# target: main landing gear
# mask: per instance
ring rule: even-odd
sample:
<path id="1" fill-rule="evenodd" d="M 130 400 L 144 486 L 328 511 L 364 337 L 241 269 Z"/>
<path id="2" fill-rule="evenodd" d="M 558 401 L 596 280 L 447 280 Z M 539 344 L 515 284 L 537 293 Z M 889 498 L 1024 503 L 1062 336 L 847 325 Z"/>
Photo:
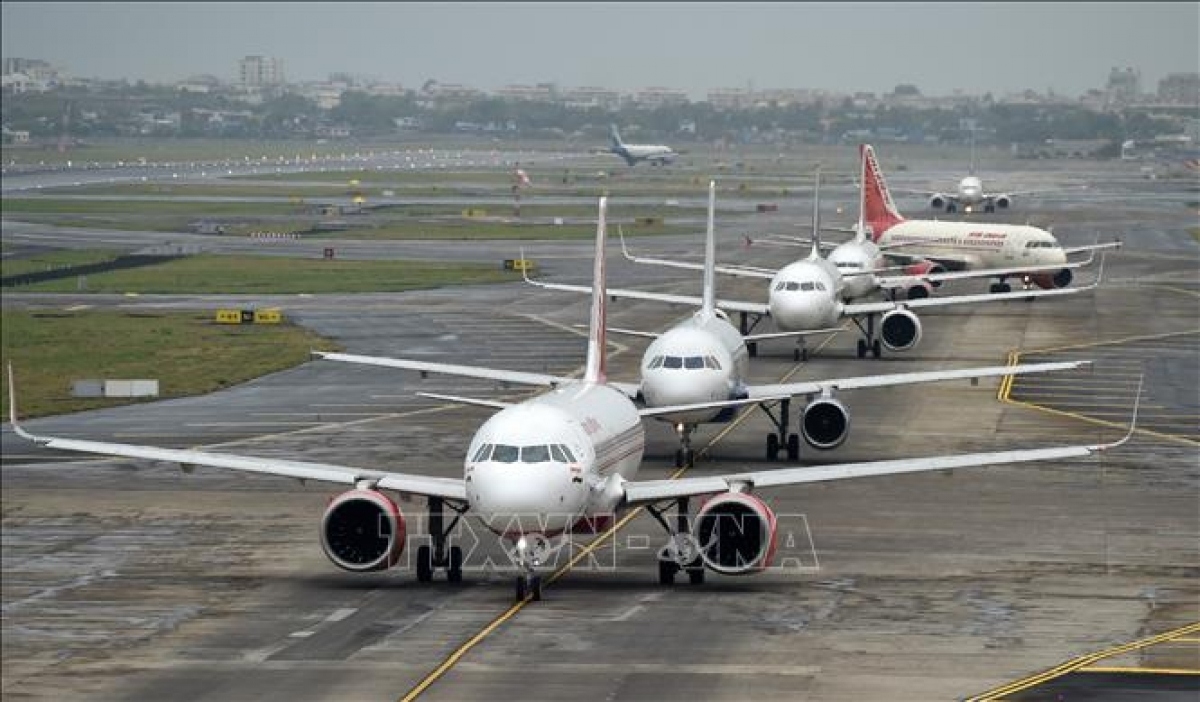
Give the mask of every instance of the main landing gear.
<path id="1" fill-rule="evenodd" d="M 989 292 L 994 294 L 1001 293 L 1008 293 L 1012 291 L 1011 285 L 1002 280 L 998 282 L 992 283 L 989 288 Z"/>
<path id="2" fill-rule="evenodd" d="M 705 577 L 705 569 L 696 543 L 689 526 L 689 498 L 685 497 L 675 500 L 676 524 L 674 529 L 664 516 L 665 510 L 651 505 L 646 508 L 667 532 L 669 537 L 668 543 L 658 553 L 659 581 L 662 585 L 674 585 L 675 575 L 681 571 L 687 572 L 690 584 L 703 584 Z"/>
<path id="3" fill-rule="evenodd" d="M 675 467 L 680 468 L 686 467 L 689 468 L 694 467 L 695 457 L 695 453 L 691 446 L 690 439 L 691 435 L 696 426 L 682 423 L 674 426 L 679 437 L 680 447 L 675 454 Z"/>
<path id="4" fill-rule="evenodd" d="M 777 460 L 782 449 L 786 449 L 786 456 L 789 461 L 796 461 L 799 456 L 800 438 L 797 433 L 788 433 L 790 402 L 790 398 L 778 401 L 779 411 L 778 416 L 772 412 L 771 407 L 766 404 L 759 405 L 763 412 L 767 414 L 776 428 L 775 432 L 768 434 L 766 438 L 766 455 L 768 460 Z"/>
<path id="5" fill-rule="evenodd" d="M 739 331 L 743 337 L 747 336 L 759 324 L 764 315 L 753 313 L 744 312 L 739 312 Z M 746 344 L 749 357 L 757 357 L 757 342 L 749 342 Z"/>
<path id="6" fill-rule="evenodd" d="M 864 315 L 866 322 L 865 327 L 861 318 L 855 317 L 853 321 L 859 328 L 862 333 L 864 338 L 860 338 L 857 343 L 857 358 L 865 358 L 869 350 L 873 357 L 877 359 L 881 357 L 882 349 L 881 341 L 876 335 L 876 314 L 868 314 Z"/>
<path id="7" fill-rule="evenodd" d="M 447 548 L 448 535 L 457 524 L 462 515 L 462 511 L 455 507 L 456 515 L 447 528 L 443 528 L 444 519 L 443 514 L 444 501 L 437 497 L 430 497 L 428 501 L 429 511 L 429 533 L 434 544 L 418 546 L 416 568 L 418 582 L 431 582 L 435 568 L 445 568 L 448 582 L 457 583 L 462 581 L 463 551 L 458 545 Z"/>

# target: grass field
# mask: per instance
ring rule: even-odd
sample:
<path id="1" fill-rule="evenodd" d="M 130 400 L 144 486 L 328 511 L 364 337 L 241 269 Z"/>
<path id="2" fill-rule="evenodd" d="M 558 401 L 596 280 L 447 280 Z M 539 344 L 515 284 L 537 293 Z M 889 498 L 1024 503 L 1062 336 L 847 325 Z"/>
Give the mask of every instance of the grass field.
<path id="1" fill-rule="evenodd" d="M 0 209 L 5 215 L 22 214 L 58 214 L 91 215 L 113 214 L 125 216 L 130 215 L 172 215 L 185 214 L 196 217 L 283 215 L 305 213 L 309 207 L 299 203 L 281 202 L 163 201 L 94 200 L 67 198 L 37 198 L 4 198 L 0 203 Z"/>
<path id="2" fill-rule="evenodd" d="M 332 350 L 335 344 L 292 324 L 266 325 L 219 325 L 212 322 L 213 313 L 128 313 L 113 311 L 84 311 L 80 312 L 3 310 L 2 356 L 5 367 L 12 362 L 19 391 L 19 413 L 25 418 L 133 403 L 139 400 L 124 398 L 77 399 L 70 396 L 71 382 L 84 379 L 159 379 L 160 398 L 206 393 L 305 362 L 311 349 Z M 7 375 L 3 374 L 4 397 L 8 398 Z"/>
<path id="3" fill-rule="evenodd" d="M 31 164 L 50 164 L 99 162 L 103 163 L 134 162 L 142 158 L 150 162 L 234 160 L 242 160 L 247 156 L 253 159 L 283 157 L 287 158 L 331 155 L 335 156 L 366 148 L 335 143 L 318 144 L 310 140 L 200 139 L 174 138 L 161 139 L 107 139 L 60 153 L 56 150 L 27 147 L 4 146 L 2 153 L 4 163 Z"/>
<path id="4" fill-rule="evenodd" d="M 5 277 L 65 267 L 106 261 L 117 257 L 122 252 L 107 250 L 88 250 L 58 250 L 39 253 L 29 257 L 14 259 L 5 258 L 0 261 L 0 277 Z"/>
<path id="5" fill-rule="evenodd" d="M 200 255 L 151 266 L 87 275 L 87 291 L 98 293 L 122 293 L 267 294 L 392 292 L 454 285 L 505 282 L 519 279 L 519 274 L 502 269 L 502 260 L 493 265 L 473 264 L 454 264 L 418 261 L 363 261 Z M 21 292 L 75 292 L 78 281 L 73 277 L 20 287 Z"/>

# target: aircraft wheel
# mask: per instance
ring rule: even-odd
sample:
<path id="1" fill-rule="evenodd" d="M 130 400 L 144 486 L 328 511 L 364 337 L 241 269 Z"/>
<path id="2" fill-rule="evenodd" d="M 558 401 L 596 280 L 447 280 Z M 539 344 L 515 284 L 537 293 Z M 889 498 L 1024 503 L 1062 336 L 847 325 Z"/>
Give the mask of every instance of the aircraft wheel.
<path id="1" fill-rule="evenodd" d="M 767 435 L 767 458 L 772 461 L 777 460 L 780 449 L 780 444 L 778 434 L 772 433 Z"/>
<path id="2" fill-rule="evenodd" d="M 449 565 L 447 571 L 448 582 L 457 583 L 462 581 L 463 552 L 461 548 L 457 546 L 452 546 L 449 551 Z"/>
<path id="3" fill-rule="evenodd" d="M 528 589 L 528 584 L 525 576 L 521 575 L 516 578 L 515 587 L 515 599 L 518 601 L 523 601 L 526 597 Z"/>
<path id="4" fill-rule="evenodd" d="M 533 602 L 542 600 L 542 580 L 540 575 L 535 575 L 530 578 L 530 591 Z"/>
<path id="5" fill-rule="evenodd" d="M 866 357 L 867 352 L 868 348 L 867 344 L 864 339 L 859 339 L 857 343 L 857 357 L 861 359 Z"/>
<path id="6" fill-rule="evenodd" d="M 659 560 L 659 583 L 662 585 L 670 585 L 674 584 L 675 575 L 678 570 L 678 565 L 672 561 L 664 560 Z"/>
<path id="7" fill-rule="evenodd" d="M 800 445 L 800 438 L 798 434 L 793 433 L 788 436 L 787 445 L 787 456 L 789 461 L 795 461 L 799 459 Z"/>
<path id="8" fill-rule="evenodd" d="M 678 468 L 684 467 L 686 464 L 686 460 L 685 451 L 682 449 L 677 449 L 675 453 L 675 467 Z"/>
<path id="9" fill-rule="evenodd" d="M 757 342 L 748 342 L 747 347 L 748 355 L 752 358 L 757 357 Z"/>
<path id="10" fill-rule="evenodd" d="M 696 585 L 703 584 L 705 580 L 705 569 L 702 560 L 698 558 L 686 568 L 688 575 L 690 584 Z"/>
<path id="11" fill-rule="evenodd" d="M 417 562 L 416 566 L 417 574 L 417 580 L 420 582 L 431 582 L 433 571 L 432 562 L 432 550 L 430 546 L 426 545 L 422 545 L 417 550 Z"/>
<path id="12" fill-rule="evenodd" d="M 881 357 L 882 349 L 881 343 L 879 339 L 875 339 L 872 344 L 871 349 L 872 354 L 875 359 L 879 359 Z"/>

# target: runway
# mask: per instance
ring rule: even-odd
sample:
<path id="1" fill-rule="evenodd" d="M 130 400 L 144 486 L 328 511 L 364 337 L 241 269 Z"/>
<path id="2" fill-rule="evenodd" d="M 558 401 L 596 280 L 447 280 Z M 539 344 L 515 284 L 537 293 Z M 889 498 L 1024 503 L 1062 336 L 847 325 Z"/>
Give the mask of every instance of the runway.
<path id="1" fill-rule="evenodd" d="M 1200 252 L 1179 209 L 1150 208 L 1138 197 L 1073 209 L 1082 223 L 1054 230 L 1069 245 L 1123 235 L 1127 247 L 1108 259 L 1104 286 L 1072 297 L 923 312 L 924 336 L 916 350 L 875 361 L 855 359 L 853 330 L 836 334 L 804 364 L 791 363 L 791 341 L 767 342 L 750 368 L 757 382 L 1006 363 L 1014 351 L 1025 361 L 1098 356 L 1097 369 L 1050 397 L 1051 375 L 1002 393 L 1001 380 L 845 392 L 854 425 L 846 445 L 829 453 L 802 448 L 802 462 L 823 463 L 1105 441 L 1121 437 L 1132 405 L 1126 374 L 1145 373 L 1147 419 L 1130 443 L 1095 460 L 870 479 L 763 492 L 780 518 L 781 566 L 753 578 L 709 576 L 705 585 L 658 586 L 654 554 L 664 535 L 654 519 L 639 513 L 547 588 L 545 600 L 514 610 L 503 550 L 476 522 L 464 525 L 461 537 L 472 549 L 463 585 L 417 583 L 409 566 L 369 576 L 340 572 L 324 558 L 315 536 L 331 487 L 204 469 L 185 475 L 176 466 L 41 456 L 3 431 L 3 695 L 14 699 L 399 700 L 418 690 L 420 699 L 959 700 L 1028 676 L 1075 656 L 1196 622 L 1200 608 L 1200 474 L 1193 425 L 1179 430 L 1163 418 L 1194 416 Z M 527 390 L 317 361 L 210 395 L 29 421 L 31 432 L 174 446 L 203 446 L 242 453 L 459 477 L 466 441 L 488 412 L 416 398 L 418 390 L 486 397 L 518 397 Z M 571 373 L 583 364 L 587 299 L 511 284 L 397 294 L 321 297 L 4 295 L 5 306 L 209 307 L 268 302 L 354 353 L 413 356 L 538 372 Z M 703 455 L 691 474 L 765 468 L 766 417 L 754 411 L 730 427 L 703 427 L 695 436 Z M 544 243 L 543 275 L 562 283 L 586 281 L 590 242 Z M 650 273 L 612 255 L 614 284 L 696 294 L 699 281 L 681 271 Z M 687 310 L 627 301 L 610 304 L 610 326 L 660 330 Z M 675 439 L 669 426 L 648 425 L 645 479 L 671 476 Z M 721 228 L 721 256 L 769 266 L 789 252 L 740 247 L 741 227 Z M 396 251 L 491 258 L 508 242 L 472 243 L 467 255 L 456 242 L 403 243 Z M 609 377 L 634 380 L 645 340 L 615 337 Z M 695 241 L 674 237 L 636 242 L 645 255 L 695 257 Z M 722 280 L 720 296 L 764 299 L 762 281 Z M 422 532 L 423 502 L 405 502 L 410 534 Z M 1119 379 L 1119 394 L 1105 395 L 1105 383 Z"/>

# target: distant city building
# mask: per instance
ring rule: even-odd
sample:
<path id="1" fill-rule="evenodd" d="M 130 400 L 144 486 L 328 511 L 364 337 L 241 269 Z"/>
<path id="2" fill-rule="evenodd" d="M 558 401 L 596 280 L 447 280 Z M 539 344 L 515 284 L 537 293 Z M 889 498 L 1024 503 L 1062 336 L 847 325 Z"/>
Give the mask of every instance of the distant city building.
<path id="1" fill-rule="evenodd" d="M 239 73 L 241 85 L 245 87 L 260 87 L 280 85 L 284 82 L 282 63 L 279 58 L 257 56 L 247 56 L 239 61 Z"/>
<path id="2" fill-rule="evenodd" d="M 1196 72 L 1188 73 L 1175 73 L 1167 76 L 1159 81 L 1157 94 L 1160 102 L 1184 105 L 1200 105 L 1200 73 Z"/>
<path id="3" fill-rule="evenodd" d="M 549 83 L 542 83 L 534 86 L 522 85 L 511 85 L 505 86 L 495 91 L 494 95 L 499 98 L 507 100 L 520 101 L 553 102 L 557 96 L 557 87 Z"/>
<path id="4" fill-rule="evenodd" d="M 636 105 L 644 107 L 665 107 L 685 105 L 690 102 L 686 91 L 663 87 L 647 87 L 634 94 L 632 101 Z"/>
<path id="5" fill-rule="evenodd" d="M 608 109 L 618 109 L 621 101 L 621 96 L 618 91 L 600 87 L 587 86 L 565 89 L 559 93 L 559 97 L 567 107 L 579 109 L 599 108 Z"/>
<path id="6" fill-rule="evenodd" d="M 1140 72 L 1130 67 L 1125 68 L 1124 70 L 1114 67 L 1110 72 L 1106 88 L 1106 94 L 1110 105 L 1126 105 L 1136 101 L 1140 94 Z"/>

